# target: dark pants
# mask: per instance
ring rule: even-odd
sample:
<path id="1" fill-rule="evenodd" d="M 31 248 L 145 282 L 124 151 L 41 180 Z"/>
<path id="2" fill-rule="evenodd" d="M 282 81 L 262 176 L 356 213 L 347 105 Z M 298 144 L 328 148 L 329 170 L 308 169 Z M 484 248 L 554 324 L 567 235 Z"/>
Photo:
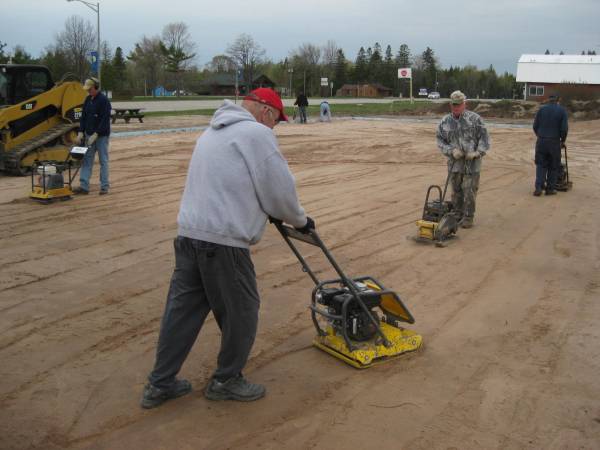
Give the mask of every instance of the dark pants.
<path id="1" fill-rule="evenodd" d="M 165 310 L 162 320 L 154 368 L 148 378 L 151 384 L 160 388 L 165 388 L 171 385 L 190 351 L 209 312 L 212 311 L 222 334 L 216 370 L 213 376 L 221 382 L 241 373 L 245 365 L 255 339 L 260 301 L 257 288 L 254 267 L 247 249 L 232 247 L 186 238 L 179 236 L 174 241 L 176 263 L 169 290 Z"/>
<path id="2" fill-rule="evenodd" d="M 475 213 L 476 205 L 476 198 L 479 186 L 480 174 L 479 172 L 468 174 L 453 172 L 451 175 L 451 183 L 453 191 L 452 196 L 452 202 L 455 210 L 461 213 L 466 217 L 473 218 Z"/>
<path id="3" fill-rule="evenodd" d="M 307 113 L 306 106 L 299 106 L 299 111 L 301 122 L 302 123 L 307 123 Z"/>
<path id="4" fill-rule="evenodd" d="M 555 190 L 559 172 L 561 169 L 561 148 L 559 139 L 538 138 L 536 143 L 535 156 L 536 171 L 535 190 L 541 190 L 546 184 L 546 190 Z"/>

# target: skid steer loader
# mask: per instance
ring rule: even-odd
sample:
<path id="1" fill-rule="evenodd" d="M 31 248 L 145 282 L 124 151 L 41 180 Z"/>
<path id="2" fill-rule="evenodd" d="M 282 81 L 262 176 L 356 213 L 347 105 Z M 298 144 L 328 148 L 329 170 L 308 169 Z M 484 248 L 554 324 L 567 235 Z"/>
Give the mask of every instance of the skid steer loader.
<path id="1" fill-rule="evenodd" d="M 86 94 L 79 81 L 69 81 L 63 80 L 55 84 L 48 69 L 38 65 L 8 65 L 0 65 L 0 170 L 16 175 L 24 175 L 29 172 L 37 161 L 63 161 L 67 159 L 71 148 L 74 144 Z"/>

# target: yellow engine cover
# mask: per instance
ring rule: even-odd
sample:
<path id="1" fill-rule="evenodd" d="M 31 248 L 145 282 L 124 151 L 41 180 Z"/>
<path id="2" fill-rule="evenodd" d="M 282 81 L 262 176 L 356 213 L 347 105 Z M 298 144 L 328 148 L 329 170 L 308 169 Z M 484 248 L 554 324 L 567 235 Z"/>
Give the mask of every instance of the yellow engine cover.
<path id="1" fill-rule="evenodd" d="M 357 349 L 353 351 L 349 351 L 342 336 L 336 334 L 332 328 L 328 327 L 326 331 L 327 335 L 315 337 L 313 344 L 318 348 L 347 363 L 356 368 L 362 369 L 370 367 L 373 365 L 387 361 L 402 354 L 418 350 L 422 343 L 422 336 L 411 330 L 395 327 L 385 323 L 380 324 L 382 331 L 391 344 L 390 347 L 380 344 L 375 343 L 374 340 L 363 342 L 353 342 Z"/>
<path id="2" fill-rule="evenodd" d="M 416 224 L 418 227 L 418 238 L 433 240 L 435 240 L 435 234 L 439 223 L 423 220 L 416 220 Z"/>

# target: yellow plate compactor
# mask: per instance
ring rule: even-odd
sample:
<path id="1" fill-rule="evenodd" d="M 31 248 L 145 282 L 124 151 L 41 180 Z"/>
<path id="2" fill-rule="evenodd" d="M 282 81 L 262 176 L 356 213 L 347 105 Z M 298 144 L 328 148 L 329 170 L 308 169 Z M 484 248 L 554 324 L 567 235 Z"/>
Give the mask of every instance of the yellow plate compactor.
<path id="1" fill-rule="evenodd" d="M 445 200 L 450 177 L 454 162 L 448 173 L 443 191 L 439 185 L 430 185 L 427 191 L 422 217 L 421 219 L 416 221 L 418 232 L 416 239 L 417 242 L 429 242 L 434 241 L 437 247 L 441 247 L 445 246 L 447 240 L 455 236 L 461 218 L 459 213 L 455 210 L 452 202 Z M 437 198 L 431 198 L 432 191 L 437 192 Z"/>
<path id="2" fill-rule="evenodd" d="M 311 278 L 315 284 L 312 294 L 310 309 L 312 318 L 317 334 L 313 342 L 316 347 L 345 362 L 356 368 L 362 369 L 391 359 L 405 353 L 419 349 L 422 343 L 422 337 L 415 332 L 401 327 L 402 323 L 414 323 L 414 319 L 397 294 L 390 290 L 372 276 L 350 278 L 344 273 L 320 238 L 316 231 L 312 230 L 308 234 L 304 234 L 276 220 L 271 219 L 301 264 L 303 269 Z M 320 248 L 340 278 L 324 281 L 319 280 L 299 251 L 293 240 L 301 241 Z"/>
<path id="3" fill-rule="evenodd" d="M 88 149 L 87 147 L 76 147 L 71 148 L 65 161 L 34 161 L 31 172 L 31 187 L 30 198 L 41 203 L 50 203 L 55 200 L 67 200 L 71 199 L 73 194 L 72 187 L 72 182 L 79 170 L 79 166 L 76 162 L 80 161 L 84 156 Z"/>

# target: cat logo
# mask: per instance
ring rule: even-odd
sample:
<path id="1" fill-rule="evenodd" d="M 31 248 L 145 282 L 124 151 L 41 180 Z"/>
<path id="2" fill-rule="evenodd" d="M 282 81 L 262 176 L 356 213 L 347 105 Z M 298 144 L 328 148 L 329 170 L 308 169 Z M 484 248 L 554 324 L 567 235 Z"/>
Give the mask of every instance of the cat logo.
<path id="1" fill-rule="evenodd" d="M 29 102 L 24 104 L 21 106 L 21 110 L 25 110 L 30 111 L 34 109 L 37 102 L 35 101 L 31 102 Z"/>

